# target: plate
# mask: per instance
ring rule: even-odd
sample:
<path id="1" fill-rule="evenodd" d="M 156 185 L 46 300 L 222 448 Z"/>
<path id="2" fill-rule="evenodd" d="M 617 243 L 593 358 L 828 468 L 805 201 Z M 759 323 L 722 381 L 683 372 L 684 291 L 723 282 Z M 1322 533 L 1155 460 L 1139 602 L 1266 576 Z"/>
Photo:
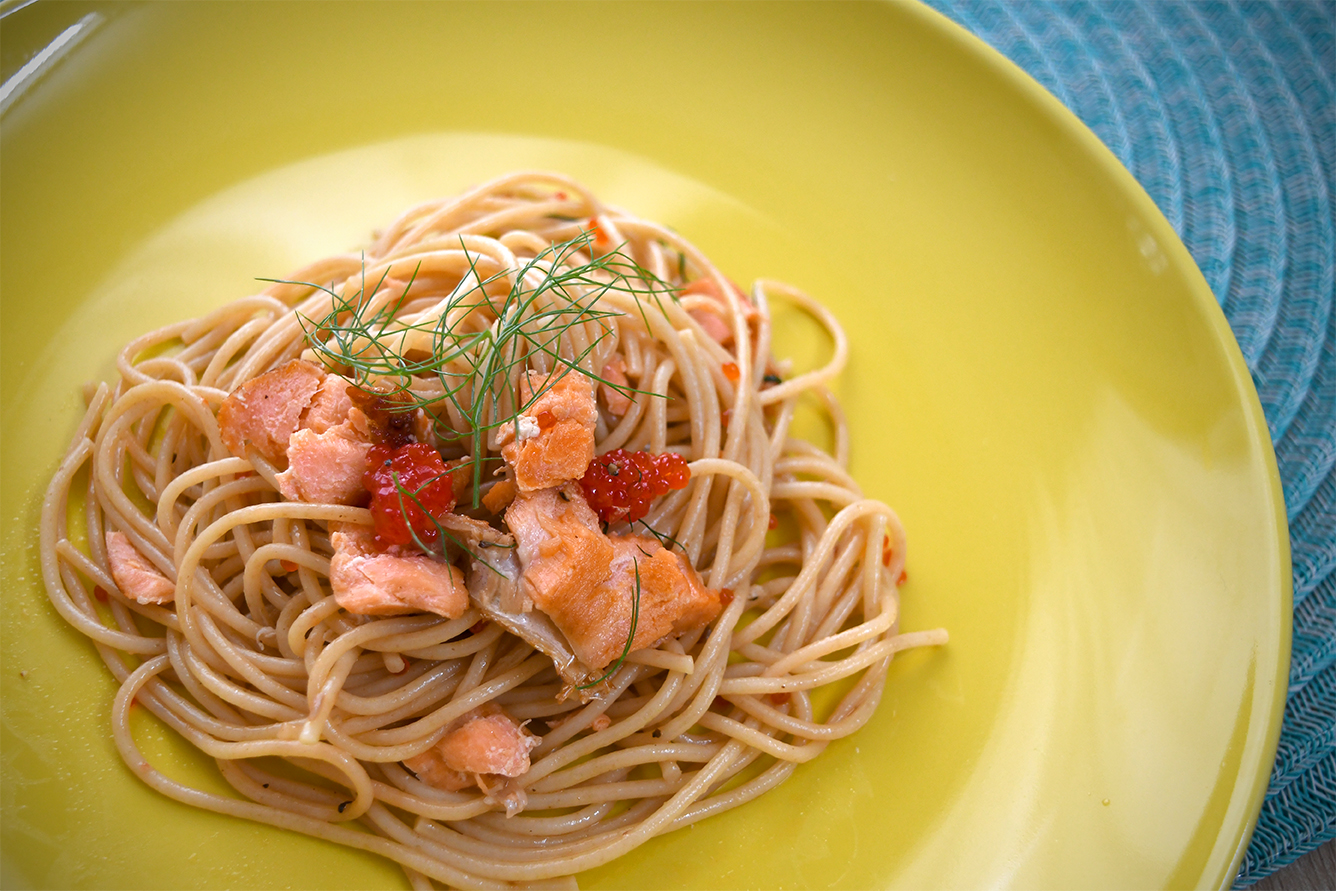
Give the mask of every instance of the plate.
<path id="1" fill-rule="evenodd" d="M 401 208 L 517 167 L 553 167 L 583 179 L 607 200 L 675 226 L 740 281 L 763 275 L 796 283 L 832 307 L 848 327 L 853 357 L 839 388 L 853 425 L 852 469 L 869 493 L 897 507 L 911 535 L 903 627 L 948 627 L 950 646 L 898 657 L 876 719 L 760 801 L 663 838 L 579 879 L 584 887 L 1228 886 L 1246 845 L 1274 756 L 1289 657 L 1290 565 L 1280 488 L 1262 412 L 1238 349 L 1198 270 L 1146 195 L 1087 130 L 1022 73 L 938 15 L 916 5 L 117 5 L 42 4 L 10 10 L 3 27 L 6 78 L 77 21 L 84 25 L 20 90 L 8 83 L 0 148 L 3 302 L 3 878 L 5 887 L 407 887 L 393 864 L 300 836 L 186 808 L 140 785 L 116 757 L 106 725 L 113 687 L 90 645 L 57 618 L 41 589 L 34 534 L 41 491 L 77 422 L 81 382 L 111 375 L 114 352 L 133 335 L 254 291 L 257 276 L 282 276 L 308 259 L 362 243 Z M 136 730 L 149 759 L 172 775 L 210 781 L 210 765 L 144 718 Z M 789 326 L 787 343 L 803 355 L 821 347 Z"/>

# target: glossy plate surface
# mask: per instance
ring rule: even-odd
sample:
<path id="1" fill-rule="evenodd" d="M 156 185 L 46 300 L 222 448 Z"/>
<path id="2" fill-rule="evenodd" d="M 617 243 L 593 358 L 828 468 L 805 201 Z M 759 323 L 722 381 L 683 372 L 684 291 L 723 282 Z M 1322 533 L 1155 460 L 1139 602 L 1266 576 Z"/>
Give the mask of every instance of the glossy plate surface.
<path id="1" fill-rule="evenodd" d="M 1262 414 L 1239 352 L 1199 272 L 1149 199 L 1086 129 L 1018 71 L 937 15 L 912 5 L 39 5 L 10 12 L 3 29 L 5 77 L 84 14 L 96 14 L 62 58 L 9 98 L 0 133 L 3 326 L 3 885 L 49 888 L 406 888 L 393 864 L 282 831 L 191 810 L 141 786 L 116 757 L 106 725 L 113 685 L 91 646 L 58 619 L 41 589 L 34 537 L 41 492 L 77 423 L 81 382 L 110 376 L 118 347 L 139 332 L 207 310 L 321 255 L 357 246 L 404 207 L 517 167 L 557 168 L 588 182 L 603 198 L 682 230 L 740 282 L 763 276 L 794 282 L 833 307 L 849 329 L 853 359 L 839 389 L 853 426 L 852 470 L 868 492 L 898 508 L 911 535 L 903 627 L 948 627 L 950 647 L 898 658 L 877 717 L 761 801 L 679 832 L 580 878 L 590 888 L 1228 886 L 1259 804 L 1274 753 L 1289 653 L 1290 562 L 1278 481 Z M 137 732 L 148 756 L 169 773 L 219 787 L 209 764 L 144 719 Z M 786 342 L 812 359 L 823 346 L 791 324 Z"/>

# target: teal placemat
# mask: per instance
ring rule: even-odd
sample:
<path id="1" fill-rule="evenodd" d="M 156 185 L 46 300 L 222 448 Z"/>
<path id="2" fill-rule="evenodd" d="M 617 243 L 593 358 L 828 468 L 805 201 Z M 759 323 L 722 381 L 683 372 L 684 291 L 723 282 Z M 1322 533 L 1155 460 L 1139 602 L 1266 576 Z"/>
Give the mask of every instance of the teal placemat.
<path id="1" fill-rule="evenodd" d="M 1275 445 L 1289 522 L 1294 574 L 1293 650 L 1288 695 L 1277 759 L 1255 833 L 1238 879 L 1239 887 L 1256 881 L 1336 835 L 1336 445 L 1336 317 L 1333 313 L 1333 172 L 1336 167 L 1336 107 L 1333 103 L 1336 4 L 1328 2 L 997 2 L 993 0 L 927 0 L 933 6 L 992 45 L 1045 86 L 1092 129 L 1142 184 L 1184 241 L 1225 312 L 1253 376 Z"/>

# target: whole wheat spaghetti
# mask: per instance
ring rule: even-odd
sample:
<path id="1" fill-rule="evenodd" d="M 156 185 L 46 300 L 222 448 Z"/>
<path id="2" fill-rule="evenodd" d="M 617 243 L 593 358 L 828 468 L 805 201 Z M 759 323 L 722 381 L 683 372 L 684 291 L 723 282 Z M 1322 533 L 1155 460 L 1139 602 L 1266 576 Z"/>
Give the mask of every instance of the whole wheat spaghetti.
<path id="1" fill-rule="evenodd" d="M 870 719 L 896 651 L 946 641 L 945 631 L 899 632 L 896 595 L 905 564 L 905 533 L 890 507 L 863 497 L 847 470 L 846 421 L 827 387 L 846 362 L 847 343 L 833 315 L 795 288 L 763 280 L 744 293 L 674 231 L 602 204 L 580 184 L 553 173 L 517 173 L 406 212 L 362 251 L 325 258 L 205 317 L 144 334 L 119 353 L 117 383 L 89 390 L 87 412 L 48 491 L 40 525 L 43 579 L 55 609 L 93 642 L 119 683 L 111 724 L 118 751 L 138 777 L 172 798 L 377 853 L 401 863 L 415 887 L 476 887 L 560 880 L 620 856 L 653 837 L 754 799 Z M 235 797 L 194 790 L 167 778 L 141 757 L 126 718 L 135 701 L 214 759 Z M 771 357 L 770 302 L 794 303 L 828 330 L 835 349 L 825 366 L 798 375 Z M 833 455 L 788 434 L 802 398 L 823 406 L 835 431 Z"/>

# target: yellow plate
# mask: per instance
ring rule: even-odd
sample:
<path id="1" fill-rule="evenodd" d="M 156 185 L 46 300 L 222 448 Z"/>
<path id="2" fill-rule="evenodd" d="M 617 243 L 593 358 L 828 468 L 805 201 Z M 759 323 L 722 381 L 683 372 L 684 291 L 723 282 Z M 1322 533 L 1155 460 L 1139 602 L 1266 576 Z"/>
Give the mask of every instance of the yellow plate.
<path id="1" fill-rule="evenodd" d="M 840 389 L 853 425 L 853 469 L 868 491 L 900 509 L 911 537 L 905 628 L 949 627 L 950 647 L 898 658 L 876 719 L 761 801 L 657 841 L 580 879 L 586 887 L 1228 886 L 1246 843 L 1273 759 L 1289 654 L 1290 564 L 1280 490 L 1265 424 L 1241 356 L 1201 275 L 1147 196 L 1086 129 L 1017 69 L 932 12 L 910 5 L 41 5 L 11 10 L 3 30 L 5 77 L 82 15 L 95 14 L 57 60 L 8 95 L 0 151 L 3 179 L 3 884 L 8 887 L 405 887 L 393 865 L 279 830 L 194 811 L 141 786 L 115 756 L 106 725 L 113 686 L 88 643 L 58 620 L 41 590 L 34 543 L 40 493 L 79 416 L 78 384 L 111 373 L 114 351 L 134 334 L 253 291 L 255 276 L 281 276 L 310 258 L 357 245 L 402 207 L 518 166 L 555 167 L 588 181 L 604 198 L 674 225 L 741 280 L 763 275 L 797 283 L 833 307 L 849 328 L 854 356 Z M 176 776 L 207 776 L 211 766 L 143 720 L 138 733 L 151 759 Z"/>

